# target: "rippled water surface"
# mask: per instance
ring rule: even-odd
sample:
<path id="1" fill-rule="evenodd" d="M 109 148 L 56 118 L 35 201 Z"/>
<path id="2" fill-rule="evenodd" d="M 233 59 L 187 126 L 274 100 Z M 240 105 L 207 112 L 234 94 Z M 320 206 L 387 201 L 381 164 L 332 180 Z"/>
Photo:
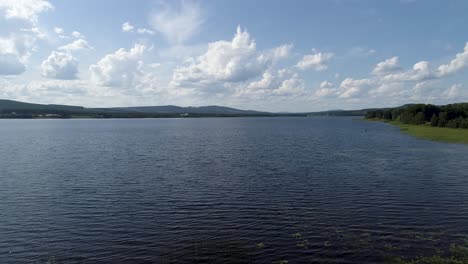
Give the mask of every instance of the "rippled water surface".
<path id="1" fill-rule="evenodd" d="M 433 254 L 437 248 L 444 248 L 468 235 L 468 146 L 419 140 L 403 134 L 396 128 L 383 123 L 358 121 L 351 118 L 223 118 L 189 119 L 96 120 L 0 120 L 0 263 L 273 263 L 286 260 L 290 263 L 379 263 L 387 254 L 409 257 Z"/>

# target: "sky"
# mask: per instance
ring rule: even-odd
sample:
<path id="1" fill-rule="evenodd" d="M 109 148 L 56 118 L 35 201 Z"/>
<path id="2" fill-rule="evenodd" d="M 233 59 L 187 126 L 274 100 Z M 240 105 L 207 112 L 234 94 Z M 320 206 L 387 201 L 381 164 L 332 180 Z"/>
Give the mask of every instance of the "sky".
<path id="1" fill-rule="evenodd" d="M 246 109 L 295 112 L 397 106 L 408 103 L 422 103 L 443 104 L 468 101 L 468 0 L 398 0 L 390 1 L 326 0 L 322 1 L 294 0 L 204 0 L 139 1 L 123 0 L 74 0 L 0 0 L 0 98 L 37 103 L 78 105 L 89 107 L 168 105 L 192 106 L 220 105 Z"/>

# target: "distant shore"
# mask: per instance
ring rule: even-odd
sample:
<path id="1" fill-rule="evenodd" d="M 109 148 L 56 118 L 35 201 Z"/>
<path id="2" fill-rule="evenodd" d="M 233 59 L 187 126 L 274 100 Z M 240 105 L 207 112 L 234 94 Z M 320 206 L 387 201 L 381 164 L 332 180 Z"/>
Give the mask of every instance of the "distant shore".
<path id="1" fill-rule="evenodd" d="M 364 120 L 373 121 L 379 121 L 383 122 L 399 127 L 402 132 L 407 134 L 418 138 L 441 142 L 450 143 L 457 143 L 468 144 L 468 129 L 461 129 L 442 127 L 433 127 L 428 124 L 418 125 L 408 124 L 404 124 L 398 121 L 390 121 L 379 119 L 370 119 L 368 118 Z"/>

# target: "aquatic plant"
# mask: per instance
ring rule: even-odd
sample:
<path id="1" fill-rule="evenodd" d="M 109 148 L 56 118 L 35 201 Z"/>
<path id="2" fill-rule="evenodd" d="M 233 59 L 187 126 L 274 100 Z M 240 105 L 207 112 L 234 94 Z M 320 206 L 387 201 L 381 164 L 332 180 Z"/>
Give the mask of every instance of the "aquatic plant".
<path id="1" fill-rule="evenodd" d="M 444 252 L 442 252 L 438 255 L 426 257 L 421 257 L 411 260 L 405 260 L 399 257 L 390 257 L 386 259 L 386 263 L 391 264 L 468 264 L 468 240 L 465 240 L 463 244 L 451 244 L 448 251 L 448 254 L 444 254 Z"/>

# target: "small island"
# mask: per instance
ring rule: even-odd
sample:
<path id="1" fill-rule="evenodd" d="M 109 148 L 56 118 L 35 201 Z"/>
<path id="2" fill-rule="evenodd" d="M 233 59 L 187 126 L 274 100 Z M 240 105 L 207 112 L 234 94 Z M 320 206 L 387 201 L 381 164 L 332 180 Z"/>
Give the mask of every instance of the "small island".
<path id="1" fill-rule="evenodd" d="M 368 120 L 384 121 L 396 126 L 400 127 L 403 132 L 420 138 L 443 142 L 456 143 L 463 143 L 468 144 L 468 103 L 458 103 L 439 106 L 428 104 L 417 104 L 405 105 L 400 107 L 374 110 L 368 111 L 365 117 Z"/>

